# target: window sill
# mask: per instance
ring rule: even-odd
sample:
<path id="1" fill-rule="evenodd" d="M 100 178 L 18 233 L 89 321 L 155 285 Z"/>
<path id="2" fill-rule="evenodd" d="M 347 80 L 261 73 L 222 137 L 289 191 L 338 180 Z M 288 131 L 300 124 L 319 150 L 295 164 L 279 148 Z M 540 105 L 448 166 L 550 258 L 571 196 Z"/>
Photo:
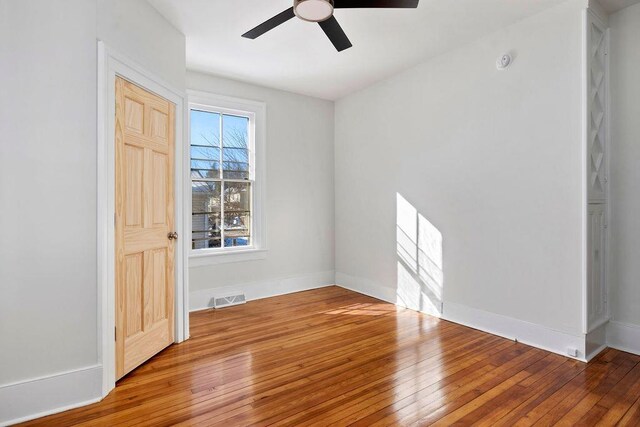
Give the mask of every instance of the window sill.
<path id="1" fill-rule="evenodd" d="M 253 248 L 249 249 L 244 249 L 216 252 L 194 253 L 192 252 L 189 257 L 189 267 L 198 267 L 222 264 L 227 263 L 241 262 L 248 261 L 265 259 L 267 256 L 267 249 L 260 249 Z"/>

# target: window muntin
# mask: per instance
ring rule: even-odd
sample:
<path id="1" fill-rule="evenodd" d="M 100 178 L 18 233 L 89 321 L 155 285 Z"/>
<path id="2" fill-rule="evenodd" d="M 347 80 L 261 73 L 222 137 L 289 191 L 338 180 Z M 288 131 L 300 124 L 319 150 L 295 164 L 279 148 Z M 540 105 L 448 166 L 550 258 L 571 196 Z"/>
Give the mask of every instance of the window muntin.
<path id="1" fill-rule="evenodd" d="M 218 250 L 236 247 L 249 247 L 253 245 L 252 227 L 253 195 L 252 151 L 254 146 L 251 116 L 221 111 L 192 108 L 190 112 L 191 134 L 192 226 L 192 249 L 197 250 L 211 249 Z"/>

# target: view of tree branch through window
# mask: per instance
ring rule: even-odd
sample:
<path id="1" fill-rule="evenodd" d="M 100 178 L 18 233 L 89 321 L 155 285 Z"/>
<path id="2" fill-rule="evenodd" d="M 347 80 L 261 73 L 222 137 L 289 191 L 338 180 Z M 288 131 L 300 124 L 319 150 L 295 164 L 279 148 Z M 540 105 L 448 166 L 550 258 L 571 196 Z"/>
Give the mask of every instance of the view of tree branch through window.
<path id="1" fill-rule="evenodd" d="M 192 249 L 198 249 L 234 247 L 251 245 L 252 178 L 249 133 L 250 121 L 248 117 L 224 114 L 219 112 L 194 110 L 190 111 L 191 151 L 192 209 Z"/>

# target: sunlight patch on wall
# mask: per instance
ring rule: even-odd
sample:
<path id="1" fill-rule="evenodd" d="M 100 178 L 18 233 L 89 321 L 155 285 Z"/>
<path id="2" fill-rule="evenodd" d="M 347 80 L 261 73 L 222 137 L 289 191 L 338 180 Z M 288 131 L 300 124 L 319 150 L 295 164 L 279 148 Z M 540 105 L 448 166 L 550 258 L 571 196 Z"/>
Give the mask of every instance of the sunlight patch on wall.
<path id="1" fill-rule="evenodd" d="M 442 308 L 442 298 L 444 282 L 443 267 L 443 237 L 441 233 L 434 225 L 418 212 L 416 208 L 401 195 L 397 193 L 397 284 L 397 304 L 404 307 L 437 316 L 441 316 Z"/>

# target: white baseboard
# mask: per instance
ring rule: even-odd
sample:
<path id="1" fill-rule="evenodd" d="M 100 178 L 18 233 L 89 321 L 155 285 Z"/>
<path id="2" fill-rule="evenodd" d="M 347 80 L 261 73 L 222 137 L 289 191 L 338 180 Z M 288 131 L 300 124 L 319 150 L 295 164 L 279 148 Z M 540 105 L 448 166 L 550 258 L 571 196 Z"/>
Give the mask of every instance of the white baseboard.
<path id="1" fill-rule="evenodd" d="M 586 360 L 589 361 L 595 357 L 601 352 L 607 348 L 607 331 L 608 319 L 604 319 L 597 327 L 593 328 L 590 332 L 586 334 L 585 341 L 585 346 Z"/>
<path id="2" fill-rule="evenodd" d="M 335 281 L 335 272 L 333 270 L 292 277 L 254 282 L 238 285 L 228 286 L 190 292 L 190 311 L 196 311 L 211 308 L 211 301 L 213 297 L 229 295 L 240 293 L 245 293 L 247 301 L 255 300 L 265 298 L 324 287 L 333 285 Z"/>
<path id="3" fill-rule="evenodd" d="M 97 402 L 102 399 L 101 391 L 102 383 L 102 365 L 97 365 L 47 376 L 0 386 L 0 426 L 7 426 Z"/>
<path id="4" fill-rule="evenodd" d="M 387 287 L 383 287 L 370 280 L 353 276 L 338 272 L 335 272 L 335 279 L 336 285 L 352 291 L 378 299 L 387 302 L 394 304 L 397 302 L 395 289 Z"/>
<path id="5" fill-rule="evenodd" d="M 485 311 L 455 303 L 445 301 L 443 318 L 447 320 L 510 339 L 548 351 L 586 362 L 585 345 L 585 335 L 575 335 L 555 330 L 541 325 Z M 568 355 L 568 349 L 575 349 L 579 352 L 576 358 Z"/>
<path id="6" fill-rule="evenodd" d="M 428 295 L 425 291 L 420 292 L 420 299 L 408 301 L 403 300 L 402 296 L 398 296 L 398 291 L 393 288 L 381 286 L 370 280 L 353 276 L 338 272 L 336 272 L 336 282 L 337 286 L 387 302 L 397 305 L 397 306 L 420 312 L 440 318 L 441 316 L 441 300 L 434 301 L 435 296 L 432 294 Z"/>
<path id="7" fill-rule="evenodd" d="M 578 355 L 575 359 L 583 361 L 587 360 L 584 335 L 574 335 L 554 330 L 547 327 L 450 302 L 445 301 L 442 318 L 446 320 L 514 340 L 539 348 L 569 357 L 567 352 L 570 348 L 578 350 Z M 370 280 L 352 276 L 336 271 L 336 284 L 347 289 L 388 302 L 396 304 L 396 290 L 390 287 L 383 287 Z"/>
<path id="8" fill-rule="evenodd" d="M 640 355 L 640 326 L 614 321 L 610 321 L 607 326 L 607 342 L 608 346 L 619 350 Z"/>

